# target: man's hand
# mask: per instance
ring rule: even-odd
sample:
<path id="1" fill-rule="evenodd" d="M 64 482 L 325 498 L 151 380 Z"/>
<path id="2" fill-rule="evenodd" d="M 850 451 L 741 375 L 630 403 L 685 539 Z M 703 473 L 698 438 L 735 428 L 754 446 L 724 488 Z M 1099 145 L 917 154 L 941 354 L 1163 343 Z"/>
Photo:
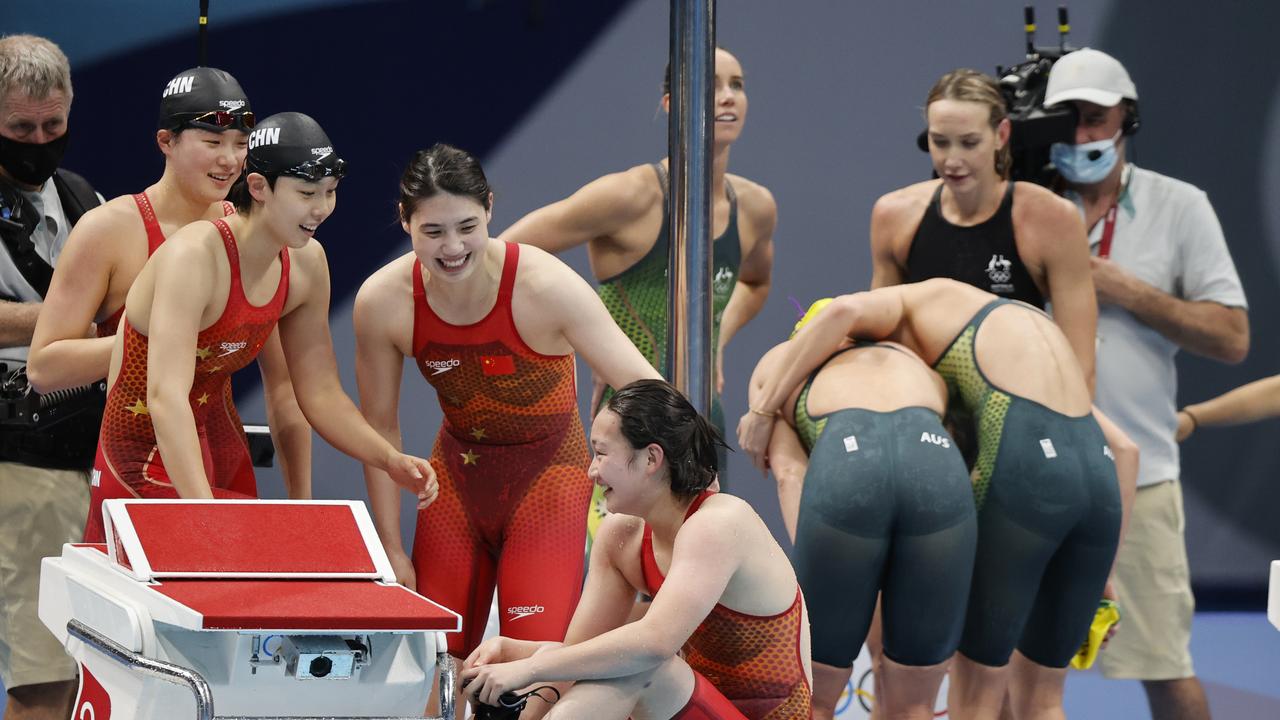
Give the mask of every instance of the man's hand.
<path id="1" fill-rule="evenodd" d="M 1177 415 L 1177 425 L 1175 437 L 1176 441 L 1180 443 L 1192 434 L 1196 427 L 1195 423 L 1185 409 L 1179 411 Z"/>
<path id="2" fill-rule="evenodd" d="M 1134 283 L 1140 282 L 1137 278 L 1108 259 L 1091 257 L 1091 270 L 1096 293 L 1099 303 L 1126 306 L 1127 299 L 1131 297 Z"/>

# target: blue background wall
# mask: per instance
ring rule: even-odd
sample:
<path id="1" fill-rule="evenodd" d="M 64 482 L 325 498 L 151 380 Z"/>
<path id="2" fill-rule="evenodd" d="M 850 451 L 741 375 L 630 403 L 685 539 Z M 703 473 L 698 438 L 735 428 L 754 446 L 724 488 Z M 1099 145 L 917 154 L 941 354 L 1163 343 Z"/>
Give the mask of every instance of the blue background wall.
<path id="1" fill-rule="evenodd" d="M 666 130 L 657 102 L 667 47 L 668 3 L 661 0 L 459 0 L 455 2 L 358 2 L 338 0 L 212 0 L 209 62 L 238 76 L 261 115 L 297 109 L 319 118 L 354 170 L 342 186 L 338 210 L 319 233 L 333 263 L 333 331 L 345 383 L 354 392 L 350 301 L 369 272 L 408 247 L 394 217 L 396 178 L 413 150 L 441 140 L 478 152 L 498 193 L 492 232 L 498 233 L 526 212 L 568 194 L 591 178 L 664 155 Z M 786 296 L 806 299 L 863 287 L 871 277 L 866 232 L 871 204 L 881 193 L 929 175 L 928 159 L 913 146 L 925 93 L 939 74 L 958 65 L 990 70 L 1021 58 L 1021 3 L 981 0 L 966 3 L 733 0 L 719 3 L 718 40 L 740 57 L 746 71 L 751 111 L 730 169 L 770 186 L 780 204 L 774 291 L 764 312 L 732 345 L 726 364 L 728 417 L 745 412 L 744 383 L 755 360 L 795 318 Z M 1143 130 L 1134 143 L 1139 163 L 1206 188 L 1218 211 L 1253 307 L 1253 349 L 1247 363 L 1233 367 L 1182 357 L 1182 400 L 1195 401 L 1275 371 L 1280 350 L 1271 330 L 1280 268 L 1280 210 L 1266 200 L 1280 192 L 1280 118 L 1275 109 L 1278 58 L 1260 49 L 1280 15 L 1275 4 L 1165 2 L 1158 17 L 1136 4 L 1089 0 L 1072 3 L 1073 44 L 1102 47 L 1126 62 L 1142 96 Z M 72 60 L 76 90 L 68 166 L 85 173 L 106 196 L 140 190 L 158 177 L 163 163 L 152 142 L 156 102 L 166 79 L 195 63 L 196 1 L 6 0 L 0 8 L 0 31 L 41 33 L 60 43 Z M 1280 554 L 1274 422 L 1246 428 L 1202 432 L 1184 450 L 1184 471 L 1192 568 L 1202 599 L 1260 601 L 1268 561 Z M 405 384 L 402 414 L 408 448 L 425 455 L 440 418 L 433 395 L 412 375 Z M 317 497 L 364 497 L 359 465 L 317 441 L 314 481 Z M 772 484 L 735 456 L 729 466 L 730 481 L 782 535 Z M 247 419 L 265 417 L 252 376 L 239 387 Z M 262 482 L 266 494 L 280 494 L 279 476 L 267 471 Z M 574 251 L 565 258 L 586 275 L 585 252 Z M 1052 6 L 1039 7 L 1045 28 Z"/>

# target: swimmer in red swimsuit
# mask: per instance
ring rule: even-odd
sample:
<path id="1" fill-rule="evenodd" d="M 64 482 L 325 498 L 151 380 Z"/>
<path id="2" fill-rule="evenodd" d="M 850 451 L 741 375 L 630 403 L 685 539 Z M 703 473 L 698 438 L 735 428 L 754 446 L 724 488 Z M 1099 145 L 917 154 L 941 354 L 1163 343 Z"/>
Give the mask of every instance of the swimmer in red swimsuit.
<path id="1" fill-rule="evenodd" d="M 371 428 L 340 386 L 328 325 L 328 270 L 323 248 L 312 236 L 334 208 L 337 183 L 346 170 L 318 123 L 299 113 L 282 113 L 262 121 L 250 135 L 246 170 L 231 192 L 239 212 L 229 218 L 191 224 L 174 235 L 149 259 L 128 293 L 125 316 L 113 350 L 109 390 L 94 473 L 87 541 L 102 541 L 101 500 L 111 497 L 164 497 L 205 498 L 234 494 L 210 485 L 212 459 L 208 445 L 208 418 L 219 405 L 216 391 L 226 374 L 246 365 L 257 355 L 279 319 L 280 338 L 303 413 L 324 439 L 360 461 L 383 468 L 398 483 L 417 492 L 423 506 L 435 496 L 434 472 L 425 460 L 401 454 Z"/>
<path id="2" fill-rule="evenodd" d="M 534 643 L 499 637 L 486 642 L 470 656 L 460 678 L 469 697 L 492 706 L 500 695 L 538 683 L 571 681 L 575 683 L 552 708 L 549 718 L 623 719 L 639 709 L 645 718 L 785 720 L 810 717 L 810 677 L 808 617 L 791 563 L 757 514 L 742 499 L 706 490 L 716 475 L 716 447 L 723 444 L 717 431 L 674 388 L 662 381 L 640 381 L 617 391 L 594 421 L 590 440 L 595 452 L 590 475 L 603 489 L 610 514 L 603 521 L 592 550 L 587 584 L 564 643 Z M 652 606 L 641 619 L 626 624 L 637 591 L 654 594 Z"/>
<path id="3" fill-rule="evenodd" d="M 436 392 L 445 417 L 430 459 L 440 478 L 440 500 L 419 515 L 411 561 L 401 544 L 398 497 L 378 469 L 366 468 L 371 504 L 381 538 L 400 581 L 463 615 L 462 633 L 450 635 L 450 653 L 463 658 L 480 643 L 496 583 L 502 632 L 529 640 L 562 640 L 581 589 L 587 508 L 591 492 L 585 434 L 578 415 L 574 353 L 616 386 L 659 375 L 622 333 L 588 284 L 559 260 L 536 248 L 500 241 L 487 235 L 493 197 L 479 162 L 465 151 L 439 144 L 416 154 L 401 178 L 400 214 L 414 249 L 373 274 L 356 298 L 357 374 L 363 412 L 391 443 L 400 445 L 398 406 L 404 359 L 410 356 Z"/>
<path id="4" fill-rule="evenodd" d="M 246 95 L 234 77 L 217 68 L 199 67 L 182 72 L 169 82 L 160 104 L 160 125 L 155 138 L 166 162 L 162 177 L 143 192 L 118 197 L 87 213 L 69 238 L 44 301 L 30 351 L 27 377 L 38 391 L 45 392 L 82 385 L 108 376 L 113 342 L 129 289 L 148 259 L 170 235 L 192 222 L 221 218 L 234 212 L 234 205 L 224 199 L 243 164 L 255 118 Z M 276 334 L 272 332 L 260 359 L 274 440 L 280 449 L 280 462 L 290 498 L 310 497 L 310 430 L 297 405 Z M 233 402 L 229 374 L 222 374 L 223 384 L 212 389 L 206 424 L 213 466 L 212 486 L 252 496 L 258 494 L 244 429 Z"/>

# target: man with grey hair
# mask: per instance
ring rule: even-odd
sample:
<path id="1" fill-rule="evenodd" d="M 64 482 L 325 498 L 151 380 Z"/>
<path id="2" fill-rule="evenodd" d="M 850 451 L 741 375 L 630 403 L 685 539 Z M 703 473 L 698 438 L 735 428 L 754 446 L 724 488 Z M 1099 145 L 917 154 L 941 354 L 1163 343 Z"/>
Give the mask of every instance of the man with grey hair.
<path id="1" fill-rule="evenodd" d="M 101 200 L 81 177 L 57 168 L 65 151 L 72 90 L 68 60 L 57 45 L 43 38 L 27 35 L 0 37 L 0 241 L 0 382 L 0 409 L 8 411 L 13 388 L 21 386 L 27 350 L 55 262 L 75 221 Z M 41 557 L 59 554 L 62 544 L 80 538 L 88 506 L 89 477 L 98 414 L 90 410 L 68 425 L 72 432 L 0 424 L 0 679 L 7 691 L 6 720 L 60 720 L 71 716 L 76 666 L 36 616 Z"/>
<path id="2" fill-rule="evenodd" d="M 1114 565 L 1115 588 L 1124 617 L 1118 633 L 1099 657 L 1104 676 L 1142 680 L 1153 717 L 1162 720 L 1208 720 L 1209 709 L 1203 688 L 1195 675 L 1189 645 L 1194 606 L 1185 543 L 1179 456 L 1176 441 L 1176 352 L 1185 350 L 1230 364 L 1244 360 L 1250 344 L 1246 298 L 1218 219 L 1205 193 L 1192 185 L 1125 162 L 1125 141 L 1139 129 L 1138 92 L 1126 69 L 1112 56 L 1087 48 L 1066 55 L 1051 68 L 1045 105 L 1074 105 L 1079 117 L 1074 144 L 1058 143 L 1051 148 L 1051 157 L 1090 229 L 1093 278 L 1098 298 L 1097 405 L 1139 445 L 1141 456 L 1137 492 L 1126 533 Z"/>

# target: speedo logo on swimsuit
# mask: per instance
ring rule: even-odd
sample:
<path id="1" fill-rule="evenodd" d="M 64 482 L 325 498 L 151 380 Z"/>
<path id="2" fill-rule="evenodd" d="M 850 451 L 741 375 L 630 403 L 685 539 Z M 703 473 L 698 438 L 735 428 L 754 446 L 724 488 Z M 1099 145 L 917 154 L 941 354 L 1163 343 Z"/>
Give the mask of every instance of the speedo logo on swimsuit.
<path id="1" fill-rule="evenodd" d="M 220 348 L 222 351 L 217 357 L 223 357 L 247 348 L 247 341 L 242 341 L 240 342 L 225 342 L 221 343 Z"/>
<path id="2" fill-rule="evenodd" d="M 168 97 L 172 95 L 188 93 L 192 91 L 194 82 L 195 76 L 188 75 L 172 79 L 167 85 L 161 97 Z"/>
<path id="3" fill-rule="evenodd" d="M 249 149 L 251 150 L 261 146 L 279 144 L 282 127 L 272 127 L 270 128 L 261 128 L 253 131 L 249 137 Z"/>
<path id="4" fill-rule="evenodd" d="M 222 100 L 218 102 L 219 106 L 227 109 L 230 111 L 235 111 L 245 106 L 246 102 L 245 100 Z"/>
<path id="5" fill-rule="evenodd" d="M 920 442 L 926 442 L 945 448 L 950 448 L 951 444 L 950 440 L 947 436 L 934 434 L 926 431 L 921 433 Z"/>
<path id="6" fill-rule="evenodd" d="M 533 615 L 545 612 L 544 606 L 538 605 L 529 605 L 527 606 L 515 606 L 507 608 L 507 612 L 509 616 L 509 620 L 514 620 Z"/>
<path id="7" fill-rule="evenodd" d="M 460 366 L 460 359 L 449 359 L 447 360 L 431 360 L 423 361 L 422 366 L 433 370 L 432 376 L 441 374 Z"/>

